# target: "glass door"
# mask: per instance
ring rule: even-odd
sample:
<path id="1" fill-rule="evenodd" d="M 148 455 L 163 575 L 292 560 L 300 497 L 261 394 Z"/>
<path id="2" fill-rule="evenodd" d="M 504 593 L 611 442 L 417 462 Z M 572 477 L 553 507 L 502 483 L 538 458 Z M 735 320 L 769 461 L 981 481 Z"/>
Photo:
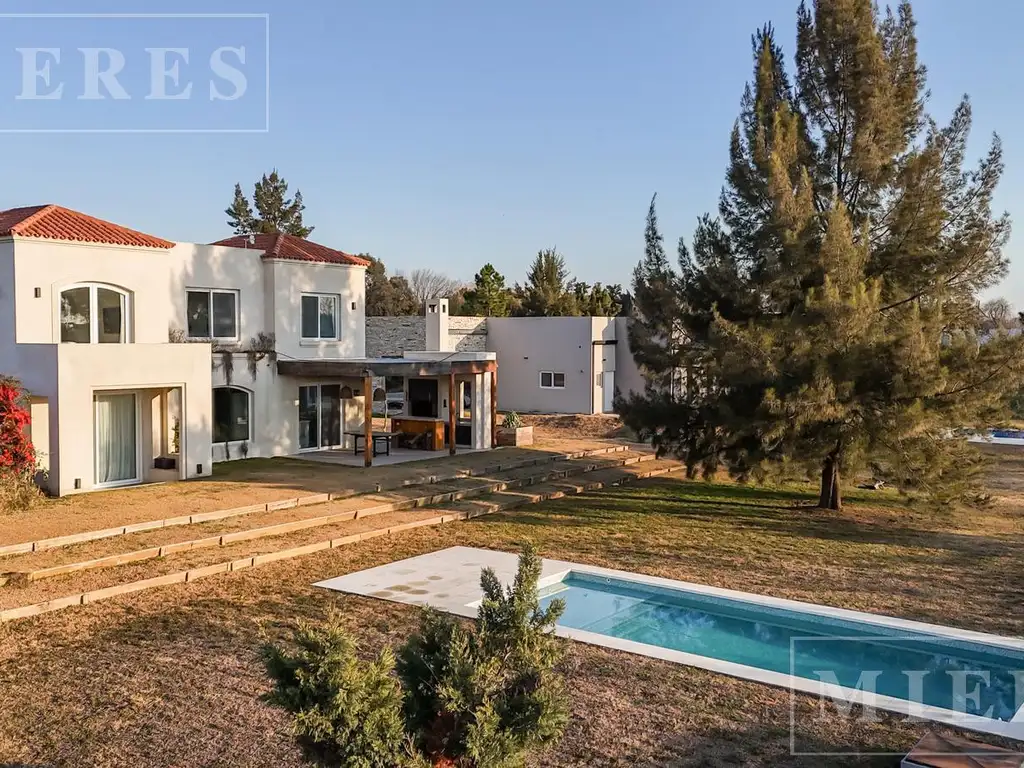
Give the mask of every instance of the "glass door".
<path id="1" fill-rule="evenodd" d="M 319 447 L 319 386 L 314 385 L 310 386 L 300 386 L 299 391 L 299 450 L 315 449 Z"/>
<path id="2" fill-rule="evenodd" d="M 322 447 L 333 447 L 342 445 L 341 434 L 342 419 L 341 404 L 341 385 L 322 385 L 320 398 L 321 408 L 321 425 Z"/>
<path id="3" fill-rule="evenodd" d="M 110 486 L 139 482 L 136 396 L 132 394 L 95 395 L 94 407 L 95 417 L 95 485 L 100 486 Z"/>
<path id="4" fill-rule="evenodd" d="M 299 386 L 299 450 L 312 450 L 342 446 L 342 412 L 341 385 L 317 385 Z"/>

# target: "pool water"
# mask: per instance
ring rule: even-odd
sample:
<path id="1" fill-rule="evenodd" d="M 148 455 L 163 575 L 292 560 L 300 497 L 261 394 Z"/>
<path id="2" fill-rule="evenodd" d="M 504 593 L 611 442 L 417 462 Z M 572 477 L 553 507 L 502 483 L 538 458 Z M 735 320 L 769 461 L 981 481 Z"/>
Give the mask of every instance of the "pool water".
<path id="1" fill-rule="evenodd" d="M 564 580 L 542 591 L 542 606 L 559 597 L 567 605 L 559 624 L 563 626 L 817 681 L 824 680 L 854 689 L 867 671 L 875 693 L 1002 721 L 1012 720 L 1024 694 L 1024 671 L 1024 651 L 917 632 L 908 632 L 856 621 L 770 607 L 743 601 L 571 572 Z M 976 673 L 988 673 L 987 682 Z"/>

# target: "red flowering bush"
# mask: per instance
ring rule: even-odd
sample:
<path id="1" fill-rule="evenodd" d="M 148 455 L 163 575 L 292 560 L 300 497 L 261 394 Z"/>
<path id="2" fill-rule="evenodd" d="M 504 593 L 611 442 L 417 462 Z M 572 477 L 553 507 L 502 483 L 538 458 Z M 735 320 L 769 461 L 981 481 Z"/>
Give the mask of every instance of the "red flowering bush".
<path id="1" fill-rule="evenodd" d="M 0 508 L 13 509 L 28 508 L 37 495 L 34 480 L 36 465 L 35 451 L 28 434 L 31 419 L 24 392 L 18 381 L 0 376 Z"/>
<path id="2" fill-rule="evenodd" d="M 30 423 L 30 412 L 25 406 L 24 392 L 17 381 L 10 379 L 0 379 L 0 473 L 31 474 L 35 468 L 35 452 L 27 433 Z"/>

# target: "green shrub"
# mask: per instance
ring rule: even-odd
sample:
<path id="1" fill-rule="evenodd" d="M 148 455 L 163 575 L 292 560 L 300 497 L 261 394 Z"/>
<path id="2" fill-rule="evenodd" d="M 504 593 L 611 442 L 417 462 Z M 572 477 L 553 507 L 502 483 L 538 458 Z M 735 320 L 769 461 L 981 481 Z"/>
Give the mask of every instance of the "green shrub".
<path id="1" fill-rule="evenodd" d="M 401 693 L 393 675 L 394 655 L 386 648 L 374 662 L 365 665 L 357 658 L 355 645 L 345 632 L 336 616 L 332 616 L 322 628 L 301 623 L 295 637 L 298 648 L 293 653 L 271 645 L 264 648 L 264 661 L 276 687 L 267 697 L 269 701 L 293 713 L 295 731 L 311 752 L 345 768 L 393 768 L 405 762 L 407 753 L 406 740 L 402 722 Z"/>
<path id="2" fill-rule="evenodd" d="M 405 707 L 406 721 L 419 747 L 434 759 L 443 759 L 468 768 L 507 768 L 522 765 L 528 751 L 559 738 L 568 720 L 568 702 L 562 681 L 555 668 L 561 657 L 561 648 L 551 632 L 565 605 L 557 599 L 543 612 L 539 607 L 537 584 L 542 562 L 530 546 L 521 555 L 515 583 L 505 591 L 492 570 L 485 569 L 480 579 L 484 595 L 475 629 L 466 629 L 452 619 L 432 611 L 426 612 L 421 629 L 399 652 L 397 669 L 406 694 Z"/>
<path id="3" fill-rule="evenodd" d="M 503 427 L 506 429 L 518 429 L 523 427 L 523 422 L 521 417 L 516 411 L 510 411 L 504 416 Z"/>

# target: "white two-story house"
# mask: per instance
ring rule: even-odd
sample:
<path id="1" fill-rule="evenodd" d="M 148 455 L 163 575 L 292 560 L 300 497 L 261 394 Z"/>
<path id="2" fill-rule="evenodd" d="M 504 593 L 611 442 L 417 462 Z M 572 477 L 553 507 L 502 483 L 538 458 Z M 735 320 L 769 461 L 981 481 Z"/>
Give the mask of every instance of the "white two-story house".
<path id="1" fill-rule="evenodd" d="M 365 359 L 365 275 L 367 260 L 286 234 L 235 237 L 210 245 L 171 242 L 58 206 L 48 205 L 0 211 L 0 374 L 19 378 L 31 396 L 32 436 L 48 491 L 54 495 L 209 475 L 216 460 L 285 455 L 354 445 L 355 434 L 370 438 L 372 382 L 384 376 L 402 376 L 417 412 L 403 415 L 445 423 L 445 439 L 454 453 L 457 434 L 466 448 L 481 449 L 492 447 L 496 382 L 495 355 L 409 354 L 407 359 Z M 372 462 L 371 440 L 365 440 L 365 464 Z"/>

